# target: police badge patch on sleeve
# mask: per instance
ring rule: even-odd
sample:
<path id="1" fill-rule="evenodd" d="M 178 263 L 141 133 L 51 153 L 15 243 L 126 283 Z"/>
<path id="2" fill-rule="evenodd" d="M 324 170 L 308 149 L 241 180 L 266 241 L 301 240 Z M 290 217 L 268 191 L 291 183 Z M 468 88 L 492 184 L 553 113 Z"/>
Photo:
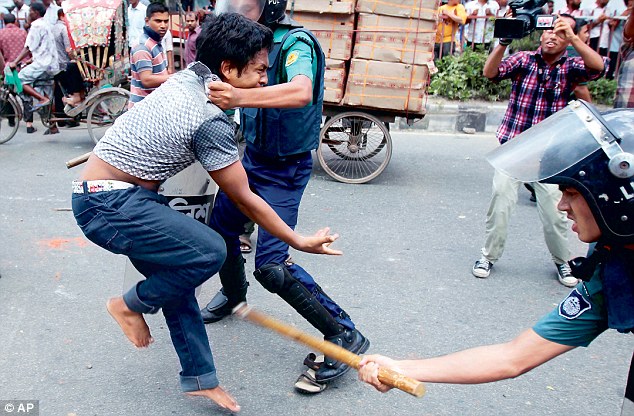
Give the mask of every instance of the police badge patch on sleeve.
<path id="1" fill-rule="evenodd" d="M 297 60 L 299 56 L 299 53 L 296 51 L 292 51 L 287 57 L 286 61 L 285 66 L 288 67 L 295 63 Z"/>
<path id="2" fill-rule="evenodd" d="M 577 318 L 586 311 L 591 309 L 592 306 L 581 294 L 576 287 L 575 289 L 571 291 L 567 298 L 562 301 L 559 306 L 559 315 L 567 319 L 575 319 Z"/>

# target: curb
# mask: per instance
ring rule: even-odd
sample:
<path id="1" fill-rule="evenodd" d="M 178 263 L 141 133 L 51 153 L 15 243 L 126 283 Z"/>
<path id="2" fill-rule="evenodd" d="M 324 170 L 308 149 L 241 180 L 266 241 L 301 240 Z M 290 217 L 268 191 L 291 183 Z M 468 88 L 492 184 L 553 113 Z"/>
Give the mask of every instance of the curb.
<path id="1" fill-rule="evenodd" d="M 427 111 L 425 118 L 409 126 L 404 118 L 397 118 L 392 127 L 396 130 L 412 131 L 423 130 L 434 132 L 457 133 L 469 133 L 484 132 L 495 133 L 502 120 L 509 101 L 496 102 L 476 101 L 460 102 L 450 101 L 432 98 L 428 100 L 426 107 Z"/>

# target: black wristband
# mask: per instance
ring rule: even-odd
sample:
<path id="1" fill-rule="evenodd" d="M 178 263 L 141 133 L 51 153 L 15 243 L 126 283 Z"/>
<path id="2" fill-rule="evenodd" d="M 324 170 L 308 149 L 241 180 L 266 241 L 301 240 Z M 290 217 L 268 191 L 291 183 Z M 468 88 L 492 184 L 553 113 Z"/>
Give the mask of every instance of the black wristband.
<path id="1" fill-rule="evenodd" d="M 500 38 L 499 40 L 499 44 L 503 46 L 508 46 L 512 43 L 512 39 L 506 38 Z"/>

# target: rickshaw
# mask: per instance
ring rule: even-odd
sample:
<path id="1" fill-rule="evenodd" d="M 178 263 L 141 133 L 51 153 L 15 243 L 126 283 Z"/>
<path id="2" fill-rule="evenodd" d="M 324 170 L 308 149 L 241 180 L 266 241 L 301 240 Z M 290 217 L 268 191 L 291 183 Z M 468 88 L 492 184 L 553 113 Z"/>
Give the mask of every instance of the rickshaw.
<path id="1" fill-rule="evenodd" d="M 73 107 L 66 105 L 64 112 L 68 117 L 51 117 L 51 106 L 42 107 L 37 111 L 43 124 L 49 128 L 55 123 L 61 121 L 79 121 L 87 123 L 88 132 L 94 143 L 98 142 L 115 119 L 126 111 L 130 95 L 128 90 L 129 58 L 129 51 L 126 35 L 126 2 L 122 0 L 65 0 L 64 5 L 74 60 L 83 79 L 86 96 L 80 103 Z M 20 103 L 31 98 L 19 95 L 11 85 L 1 85 L 0 90 L 0 144 L 7 142 L 16 134 L 23 111 Z M 49 78 L 35 81 L 34 87 L 46 96 L 53 97 L 54 79 Z"/>
<path id="2" fill-rule="evenodd" d="M 70 117 L 78 117 L 87 122 L 88 132 L 93 141 L 97 143 L 115 119 L 126 111 L 130 95 L 129 90 L 129 51 L 126 33 L 126 2 L 122 0 L 66 0 L 64 6 L 72 45 L 78 68 L 85 82 L 87 94 L 84 100 L 75 107 L 66 106 L 64 112 Z M 51 123 L 61 119 L 50 118 Z"/>

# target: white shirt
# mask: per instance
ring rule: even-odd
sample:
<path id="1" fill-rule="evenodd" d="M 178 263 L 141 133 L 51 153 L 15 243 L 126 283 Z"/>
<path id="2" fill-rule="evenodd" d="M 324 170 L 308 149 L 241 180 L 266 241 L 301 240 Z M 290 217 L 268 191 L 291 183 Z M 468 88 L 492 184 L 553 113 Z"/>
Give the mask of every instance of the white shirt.
<path id="1" fill-rule="evenodd" d="M 591 29 L 589 34 L 590 38 L 597 38 L 601 35 L 601 47 L 607 47 L 607 39 L 609 32 L 609 28 L 608 24 L 609 20 L 605 20 L 603 24 L 595 26 Z M 607 8 L 596 5 L 593 9 L 588 9 L 583 13 L 587 16 L 591 16 L 593 22 L 596 22 L 600 16 L 608 12 Z"/>
<path id="2" fill-rule="evenodd" d="M 32 65 L 38 68 L 53 74 L 59 71 L 57 51 L 52 26 L 43 18 L 39 18 L 32 22 L 25 43 L 31 53 L 33 60 Z"/>
<path id="3" fill-rule="evenodd" d="M 169 51 L 173 51 L 173 38 L 171 33 L 169 29 L 163 37 L 161 41 L 163 49 L 166 58 L 167 60 L 167 52 Z"/>
<path id="4" fill-rule="evenodd" d="M 145 22 L 146 12 L 147 6 L 139 2 L 134 9 L 130 4 L 128 7 L 128 20 L 129 24 L 128 31 L 129 46 L 131 47 L 135 46 L 138 42 L 143 33 L 143 27 L 145 26 Z"/>
<path id="5" fill-rule="evenodd" d="M 29 12 L 30 8 L 25 4 L 24 3 L 18 11 L 17 7 L 13 9 L 11 13 L 16 17 L 16 21 L 19 23 L 19 27 L 24 29 L 25 24 L 28 17 Z"/>
<path id="6" fill-rule="evenodd" d="M 619 52 L 623 39 L 623 31 L 626 20 L 628 16 L 621 16 L 625 8 L 624 4 L 623 6 L 614 9 L 612 15 L 619 19 L 618 24 L 613 31 L 612 36 L 610 40 L 609 51 L 612 52 Z"/>
<path id="7" fill-rule="evenodd" d="M 584 11 L 582 9 L 572 10 L 568 9 L 568 7 L 564 7 L 555 13 L 558 14 L 568 14 L 576 18 L 581 17 L 585 15 Z"/>
<path id="8" fill-rule="evenodd" d="M 470 21 L 465 27 L 465 36 L 468 42 L 485 43 L 489 43 L 493 38 L 494 22 L 487 18 L 479 18 Z M 495 1 L 489 0 L 485 4 L 481 4 L 478 0 L 473 0 L 466 3 L 465 7 L 468 17 L 475 11 L 477 11 L 477 16 L 486 16 L 488 10 L 493 16 L 497 15 L 500 6 Z"/>
<path id="9" fill-rule="evenodd" d="M 46 12 L 44 16 L 43 17 L 51 26 L 55 25 L 58 19 L 58 11 L 61 7 L 57 6 L 53 1 L 46 10 Z"/>

